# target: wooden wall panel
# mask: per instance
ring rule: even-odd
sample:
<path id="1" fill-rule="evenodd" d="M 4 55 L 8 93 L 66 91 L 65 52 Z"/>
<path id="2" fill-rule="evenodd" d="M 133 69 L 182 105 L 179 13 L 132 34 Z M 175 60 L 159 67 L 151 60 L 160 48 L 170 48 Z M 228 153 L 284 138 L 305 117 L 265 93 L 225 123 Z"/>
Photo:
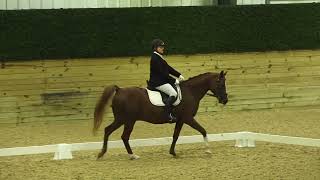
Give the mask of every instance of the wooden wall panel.
<path id="1" fill-rule="evenodd" d="M 134 86 L 145 87 L 149 74 L 149 57 L 125 57 L 123 58 L 93 59 L 54 60 L 2 62 L 0 69 L 0 123 L 16 123 L 63 121 L 92 120 L 95 105 L 105 86 L 116 84 L 122 87 Z M 199 110 L 200 115 L 222 110 L 227 111 L 278 108 L 316 107 L 320 106 L 320 50 L 301 51 L 276 52 L 262 53 L 218 54 L 167 56 L 168 63 L 184 74 L 183 75 L 187 78 L 206 72 L 218 72 L 222 70 L 228 70 L 227 85 L 229 97 L 229 104 L 224 107 L 218 104 L 216 98 L 206 97 L 202 100 Z M 107 117 L 112 118 L 112 114 L 108 113 Z"/>

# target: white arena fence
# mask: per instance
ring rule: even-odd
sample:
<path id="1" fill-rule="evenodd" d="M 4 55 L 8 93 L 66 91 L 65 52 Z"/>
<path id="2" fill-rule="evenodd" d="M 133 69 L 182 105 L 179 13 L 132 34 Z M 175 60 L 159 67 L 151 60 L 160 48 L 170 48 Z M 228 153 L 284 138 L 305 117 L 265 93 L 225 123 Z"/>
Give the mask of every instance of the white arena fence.
<path id="1" fill-rule="evenodd" d="M 208 134 L 208 140 L 212 142 L 213 141 L 226 141 L 235 140 L 235 147 L 255 147 L 255 141 L 259 141 L 297 145 L 307 146 L 320 147 L 320 139 L 316 139 L 299 137 L 295 137 L 275 135 L 257 133 L 249 132 L 237 132 L 234 133 Z M 18 147 L 12 148 L 4 148 L 0 149 L 0 156 L 7 156 L 26 155 L 33 154 L 54 153 L 54 158 L 52 158 L 56 160 L 67 159 L 72 159 L 72 151 L 95 150 L 102 148 L 102 142 L 89 142 L 85 143 L 61 144 L 48 145 L 40 146 Z M 130 144 L 132 147 L 147 146 L 170 145 L 172 141 L 172 137 L 165 137 L 161 138 L 138 139 L 130 140 Z M 181 144 L 198 143 L 204 141 L 202 135 L 196 135 L 192 136 L 180 136 L 176 144 Z M 121 139 L 116 141 L 108 141 L 108 148 L 125 148 Z"/>

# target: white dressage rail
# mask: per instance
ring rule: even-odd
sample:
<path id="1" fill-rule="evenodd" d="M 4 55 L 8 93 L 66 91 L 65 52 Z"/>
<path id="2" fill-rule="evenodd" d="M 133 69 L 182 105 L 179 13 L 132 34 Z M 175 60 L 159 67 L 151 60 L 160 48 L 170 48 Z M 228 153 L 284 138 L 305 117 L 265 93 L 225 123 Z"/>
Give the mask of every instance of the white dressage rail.
<path id="1" fill-rule="evenodd" d="M 222 141 L 235 140 L 236 142 L 235 147 L 255 147 L 255 141 L 263 141 L 268 142 L 289 144 L 307 146 L 320 147 L 320 139 L 284 136 L 266 134 L 247 132 L 238 132 L 234 133 L 208 134 L 208 141 Z M 10 148 L 6 148 L 0 149 L 0 156 L 8 156 L 23 155 L 34 154 L 51 153 L 55 153 L 54 158 L 55 160 L 66 159 L 72 159 L 72 151 L 93 150 L 102 149 L 102 142 L 88 142 L 86 143 L 60 144 L 39 146 L 20 147 Z M 172 141 L 172 137 L 163 137 L 165 138 L 160 138 L 140 139 L 130 140 L 130 144 L 132 147 L 145 146 L 170 145 Z M 203 138 L 202 135 L 196 135 L 192 136 L 180 136 L 176 144 L 181 144 L 196 143 L 203 142 Z M 108 141 L 108 148 L 124 148 L 123 142 L 120 140 L 116 141 Z"/>

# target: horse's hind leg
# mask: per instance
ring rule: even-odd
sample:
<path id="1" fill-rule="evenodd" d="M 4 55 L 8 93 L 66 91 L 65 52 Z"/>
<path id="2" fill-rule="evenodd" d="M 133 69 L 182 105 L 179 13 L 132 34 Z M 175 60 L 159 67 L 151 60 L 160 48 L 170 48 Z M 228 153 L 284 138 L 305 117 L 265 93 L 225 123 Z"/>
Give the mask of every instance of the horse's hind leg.
<path id="1" fill-rule="evenodd" d="M 101 151 L 98 155 L 97 159 L 101 158 L 107 151 L 108 137 L 109 139 L 110 134 L 111 134 L 123 124 L 122 122 L 115 120 L 115 121 L 110 124 L 110 125 L 105 128 L 104 140 L 103 147 Z"/>
<path id="2" fill-rule="evenodd" d="M 186 121 L 185 123 L 189 125 L 191 127 L 195 129 L 203 135 L 204 141 L 206 145 L 207 148 L 206 153 L 211 153 L 210 149 L 209 148 L 209 144 L 207 136 L 207 133 L 205 129 L 194 119 L 190 120 L 192 121 Z"/>
<path id="3" fill-rule="evenodd" d="M 170 154 L 174 156 L 176 156 L 175 150 L 175 146 L 179 136 L 181 130 L 183 125 L 183 122 L 179 120 L 178 120 L 175 126 L 174 134 L 173 135 L 173 139 L 170 149 Z"/>
<path id="4" fill-rule="evenodd" d="M 140 158 L 139 157 L 139 156 L 133 154 L 132 150 L 129 143 L 129 139 L 135 123 L 135 121 L 126 121 L 125 125 L 124 123 L 124 128 L 123 133 L 121 137 L 131 160 L 136 159 Z"/>

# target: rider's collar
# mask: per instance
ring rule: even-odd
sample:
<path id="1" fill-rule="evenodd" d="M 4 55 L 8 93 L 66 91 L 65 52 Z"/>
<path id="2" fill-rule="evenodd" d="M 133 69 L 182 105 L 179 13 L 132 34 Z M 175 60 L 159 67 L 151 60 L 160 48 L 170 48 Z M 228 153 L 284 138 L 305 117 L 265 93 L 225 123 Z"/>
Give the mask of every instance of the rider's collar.
<path id="1" fill-rule="evenodd" d="M 163 59 L 165 58 L 159 53 L 155 51 L 154 52 L 154 53 L 161 57 Z"/>

